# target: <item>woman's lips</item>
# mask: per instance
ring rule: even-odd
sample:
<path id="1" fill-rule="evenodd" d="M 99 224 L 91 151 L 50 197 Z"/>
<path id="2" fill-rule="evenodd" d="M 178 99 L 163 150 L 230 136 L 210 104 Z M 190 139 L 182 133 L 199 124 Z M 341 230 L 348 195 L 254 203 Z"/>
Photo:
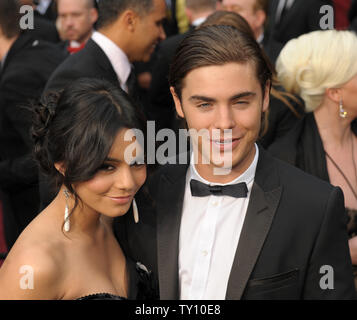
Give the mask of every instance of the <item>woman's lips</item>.
<path id="1" fill-rule="evenodd" d="M 119 204 L 123 204 L 122 205 L 126 204 L 132 200 L 133 196 L 131 195 L 123 197 L 112 197 L 108 196 L 108 198 L 115 202 Z"/>

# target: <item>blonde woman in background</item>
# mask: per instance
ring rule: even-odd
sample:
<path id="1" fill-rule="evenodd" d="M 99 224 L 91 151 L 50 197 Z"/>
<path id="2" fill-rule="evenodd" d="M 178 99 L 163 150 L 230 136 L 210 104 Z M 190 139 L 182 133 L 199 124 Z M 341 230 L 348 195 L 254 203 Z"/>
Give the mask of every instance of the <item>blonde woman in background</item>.
<path id="1" fill-rule="evenodd" d="M 352 263 L 357 267 L 357 136 L 357 37 L 353 32 L 329 30 L 327 31 L 316 31 L 301 36 L 288 42 L 280 54 L 277 61 L 277 71 L 279 79 L 287 91 L 301 96 L 305 103 L 307 114 L 287 136 L 274 143 L 269 149 L 274 156 L 283 159 L 307 172 L 327 181 L 343 190 L 348 221 L 349 244 Z"/>

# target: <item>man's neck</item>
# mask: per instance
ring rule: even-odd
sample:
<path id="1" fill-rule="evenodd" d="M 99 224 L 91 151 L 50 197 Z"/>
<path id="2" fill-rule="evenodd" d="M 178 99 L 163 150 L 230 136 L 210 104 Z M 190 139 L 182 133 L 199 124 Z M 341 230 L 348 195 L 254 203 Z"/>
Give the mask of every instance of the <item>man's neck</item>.
<path id="1" fill-rule="evenodd" d="M 7 54 L 14 43 L 17 39 L 19 37 L 14 37 L 10 39 L 8 39 L 4 37 L 0 36 L 0 60 L 3 60 L 4 58 Z"/>
<path id="2" fill-rule="evenodd" d="M 232 168 L 221 168 L 212 164 L 203 164 L 200 160 L 200 155 L 198 158 L 198 163 L 194 165 L 197 172 L 202 178 L 212 183 L 226 184 L 236 179 L 242 175 L 252 164 L 254 160 L 256 153 L 256 145 L 254 144 L 246 157 Z"/>
<path id="3" fill-rule="evenodd" d="M 98 32 L 105 36 L 109 39 L 117 46 L 123 51 L 128 58 L 130 62 L 132 62 L 130 58 L 130 50 L 128 49 L 130 46 L 130 41 L 127 41 L 127 38 L 123 32 L 121 32 L 120 28 L 117 28 L 115 24 L 114 26 L 99 29 Z"/>

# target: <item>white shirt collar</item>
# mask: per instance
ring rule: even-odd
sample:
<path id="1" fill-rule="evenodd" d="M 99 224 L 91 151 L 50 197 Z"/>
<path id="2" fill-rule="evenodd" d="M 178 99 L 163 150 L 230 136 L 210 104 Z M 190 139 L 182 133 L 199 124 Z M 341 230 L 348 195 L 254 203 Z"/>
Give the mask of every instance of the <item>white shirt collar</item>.
<path id="1" fill-rule="evenodd" d="M 51 0 L 40 0 L 40 2 L 36 7 L 36 11 L 37 11 L 43 15 L 45 14 L 48 8 L 51 4 Z"/>
<path id="2" fill-rule="evenodd" d="M 191 23 L 192 26 L 197 27 L 203 23 L 208 18 L 204 17 L 200 17 L 202 18 L 199 18 L 195 20 Z"/>
<path id="3" fill-rule="evenodd" d="M 246 171 L 243 173 L 238 177 L 232 181 L 228 183 L 223 184 L 217 183 L 213 183 L 208 181 L 201 176 L 196 169 L 194 162 L 194 156 L 193 151 L 191 155 L 190 166 L 189 171 L 190 169 L 190 178 L 187 180 L 195 179 L 209 185 L 227 185 L 236 184 L 242 182 L 246 182 L 248 185 L 254 178 L 259 156 L 259 149 L 255 143 L 255 145 L 256 151 L 255 156 L 252 162 Z"/>
<path id="4" fill-rule="evenodd" d="M 131 67 L 132 67 L 128 58 L 124 51 L 114 43 L 114 42 L 104 35 L 97 31 L 93 31 L 92 40 L 96 42 L 98 46 L 102 49 L 112 64 L 113 68 L 116 73 L 122 89 L 127 92 L 127 87 L 126 83 L 128 79 L 131 72 Z"/>

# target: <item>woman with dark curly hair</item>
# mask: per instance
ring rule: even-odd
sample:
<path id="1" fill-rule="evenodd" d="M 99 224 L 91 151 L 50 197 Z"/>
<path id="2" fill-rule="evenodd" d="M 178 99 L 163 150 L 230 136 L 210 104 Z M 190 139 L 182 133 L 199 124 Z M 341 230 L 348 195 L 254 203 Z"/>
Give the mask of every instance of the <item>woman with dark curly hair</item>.
<path id="1" fill-rule="evenodd" d="M 98 299 L 119 299 L 136 297 L 135 287 L 140 279 L 140 273 L 135 270 L 135 265 L 125 257 L 120 245 L 114 235 L 111 224 L 113 218 L 123 216 L 132 206 L 135 222 L 139 219 L 134 197 L 146 179 L 146 167 L 144 163 L 144 148 L 134 136 L 134 129 L 143 129 L 141 119 L 138 118 L 136 110 L 126 94 L 105 81 L 92 79 L 83 79 L 71 84 L 59 95 L 53 94 L 47 97 L 46 101 L 34 107 L 34 122 L 32 132 L 35 146 L 34 153 L 41 169 L 57 187 L 58 192 L 56 198 L 28 226 L 20 236 L 7 257 L 0 271 L 0 299 Z M 141 272 L 146 269 L 141 265 Z M 128 147 L 133 151 L 128 153 Z"/>

